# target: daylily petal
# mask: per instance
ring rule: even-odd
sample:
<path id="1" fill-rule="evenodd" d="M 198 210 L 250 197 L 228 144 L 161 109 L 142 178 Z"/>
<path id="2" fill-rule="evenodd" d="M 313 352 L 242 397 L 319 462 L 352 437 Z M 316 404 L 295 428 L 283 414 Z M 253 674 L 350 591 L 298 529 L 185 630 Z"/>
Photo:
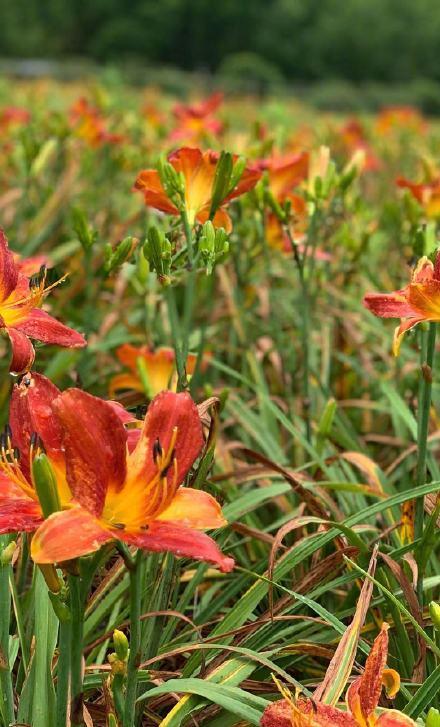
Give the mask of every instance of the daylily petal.
<path id="1" fill-rule="evenodd" d="M 12 359 L 10 365 L 10 372 L 17 374 L 22 374 L 31 368 L 35 358 L 35 351 L 33 346 L 27 335 L 16 328 L 6 328 L 7 332 L 11 342 L 12 354 Z"/>
<path id="2" fill-rule="evenodd" d="M 413 308 L 408 301 L 404 291 L 397 291 L 389 294 L 373 293 L 365 295 L 363 302 L 365 307 L 378 317 L 387 318 L 399 318 L 414 317 L 416 314 Z"/>
<path id="3" fill-rule="evenodd" d="M 214 215 L 212 222 L 215 228 L 224 228 L 226 232 L 230 233 L 232 230 L 232 221 L 229 215 L 223 208 L 219 208 Z M 197 213 L 196 218 L 200 224 L 204 224 L 209 218 L 210 212 L 210 208 L 204 208 Z"/>
<path id="4" fill-rule="evenodd" d="M 29 498 L 23 496 L 20 498 L 7 500 L 0 497 L 0 534 L 16 532 L 31 532 L 37 529 L 43 519 L 41 511 L 38 503 Z"/>
<path id="5" fill-rule="evenodd" d="M 101 525 L 97 519 L 80 506 L 71 509 L 55 513 L 45 520 L 34 534 L 31 547 L 31 556 L 36 563 L 58 563 L 95 552 L 105 543 L 113 539 L 112 533 Z"/>
<path id="6" fill-rule="evenodd" d="M 62 432 L 59 422 L 52 409 L 52 404 L 60 393 L 57 387 L 46 377 L 37 373 L 27 376 L 18 384 L 14 386 L 11 398 L 9 419 L 12 432 L 12 442 L 21 452 L 21 465 L 25 472 L 29 472 L 29 451 L 31 438 L 34 433 L 38 434 L 50 459 L 60 459 L 62 455 Z"/>
<path id="7" fill-rule="evenodd" d="M 282 700 L 278 700 L 269 705 L 265 710 L 261 720 L 261 727 L 292 727 L 292 711 L 290 703 L 286 698 Z"/>
<path id="8" fill-rule="evenodd" d="M 246 167 L 237 184 L 224 200 L 225 203 L 251 190 L 261 178 L 261 171 L 256 167 Z"/>
<path id="9" fill-rule="evenodd" d="M 413 317 L 401 321 L 400 325 L 395 329 L 392 349 L 395 356 L 399 354 L 401 343 L 405 334 L 414 327 L 426 319 L 422 317 Z"/>
<path id="10" fill-rule="evenodd" d="M 437 280 L 432 280 L 422 283 L 410 284 L 408 288 L 407 299 L 409 304 L 416 314 L 422 314 L 426 319 L 435 320 L 440 320 L 440 282 Z"/>
<path id="11" fill-rule="evenodd" d="M 146 483 L 155 477 L 157 470 L 153 451 L 156 441 L 160 443 L 162 450 L 167 451 L 170 446 L 174 431 L 177 427 L 177 437 L 174 450 L 174 455 L 177 463 L 179 484 L 183 481 L 187 473 L 202 449 L 203 443 L 202 428 L 197 408 L 189 394 L 185 393 L 176 394 L 170 391 L 163 391 L 154 398 L 149 407 L 145 419 L 141 440 L 149 442 L 142 470 L 142 476 Z M 171 468 L 167 476 L 170 483 L 174 480 L 174 474 Z"/>
<path id="12" fill-rule="evenodd" d="M 119 538 L 129 544 L 148 551 L 161 552 L 170 552 L 179 557 L 184 557 L 208 562 L 214 564 L 223 572 L 230 572 L 234 566 L 234 560 L 222 554 L 215 542 L 206 534 L 178 524 L 161 522 L 152 522 L 146 532 L 133 533 L 121 531 Z"/>
<path id="13" fill-rule="evenodd" d="M 112 398 L 116 393 L 118 391 L 126 390 L 139 391 L 143 392 L 142 384 L 138 376 L 133 375 L 135 374 L 124 373 L 113 376 L 110 382 L 109 389 L 109 394 Z"/>
<path id="14" fill-rule="evenodd" d="M 362 724 L 362 718 L 366 721 L 368 717 L 374 713 L 379 701 L 382 689 L 382 676 L 386 664 L 388 649 L 388 635 L 389 625 L 383 622 L 381 631 L 374 642 L 369 655 L 366 661 L 363 674 L 352 683 L 347 691 L 346 700 L 350 711 L 357 720 Z"/>
<path id="15" fill-rule="evenodd" d="M 155 170 L 145 170 L 140 172 L 135 182 L 134 189 L 142 192 L 144 196 L 145 204 L 166 213 L 178 215 L 178 210 L 168 198 L 160 180 L 159 173 Z"/>
<path id="16" fill-rule="evenodd" d="M 62 425 L 65 451 L 67 479 L 74 498 L 92 514 L 99 515 L 102 511 L 108 487 L 111 485 L 118 489 L 122 486 L 126 475 L 126 450 L 127 434 L 119 417 L 108 403 L 78 389 L 70 389 L 59 396 L 52 405 Z"/>
<path id="17" fill-rule="evenodd" d="M 416 727 L 416 723 L 412 719 L 400 712 L 396 710 L 384 710 L 378 718 L 376 723 L 377 727 Z"/>
<path id="18" fill-rule="evenodd" d="M 41 309 L 35 308 L 30 311 L 25 320 L 17 324 L 16 328 L 30 337 L 46 343 L 59 345 L 65 347 L 75 348 L 86 346 L 86 339 L 78 332 L 63 324 Z"/>
<path id="19" fill-rule="evenodd" d="M 197 530 L 214 529 L 222 527 L 227 523 L 222 514 L 221 508 L 219 504 L 210 494 L 203 491 L 190 488 L 180 487 L 171 503 L 157 518 L 157 520 L 180 524 Z"/>
<path id="20" fill-rule="evenodd" d="M 17 285 L 18 277 L 18 271 L 12 251 L 9 250 L 7 239 L 3 231 L 0 228 L 0 301 L 4 301 L 10 295 Z"/>

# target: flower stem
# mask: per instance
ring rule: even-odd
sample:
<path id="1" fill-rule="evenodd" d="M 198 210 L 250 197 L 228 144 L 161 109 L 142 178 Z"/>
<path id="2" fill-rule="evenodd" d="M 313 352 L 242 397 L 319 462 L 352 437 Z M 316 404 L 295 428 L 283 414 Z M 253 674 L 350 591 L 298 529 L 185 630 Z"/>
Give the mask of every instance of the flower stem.
<path id="1" fill-rule="evenodd" d="M 180 391 L 186 387 L 186 381 L 185 362 L 183 355 L 180 339 L 180 328 L 174 289 L 170 286 L 165 289 L 165 295 L 167 303 L 169 320 L 175 356 L 176 366 L 178 377 L 178 390 Z"/>
<path id="2" fill-rule="evenodd" d="M 426 483 L 427 473 L 426 461 L 427 457 L 427 446 L 432 384 L 432 371 L 435 351 L 436 329 L 436 322 L 430 322 L 428 332 L 423 331 L 421 353 L 421 378 L 419 392 L 418 419 L 417 442 L 418 447 L 416 475 L 416 487 L 422 486 Z M 420 497 L 415 500 L 414 531 L 414 537 L 416 541 L 423 536 L 424 525 L 424 498 Z M 424 573 L 419 562 L 419 567 L 417 591 L 420 606 L 423 607 L 423 583 Z"/>
<path id="3" fill-rule="evenodd" d="M 83 713 L 83 684 L 82 667 L 83 645 L 83 600 L 81 590 L 81 581 L 79 576 L 69 576 L 71 615 L 72 619 L 71 623 L 70 656 L 71 690 L 71 727 L 82 727 L 84 724 Z"/>
<path id="4" fill-rule="evenodd" d="M 1 695 L 0 712 L 3 718 L 4 724 L 9 725 L 15 723 L 14 708 L 14 702 L 12 678 L 9 662 L 9 631 L 11 604 L 11 600 L 9 586 L 9 578 L 11 567 L 8 563 L 7 565 L 0 565 L 0 675 Z M 1 541 L 3 545 L 8 544 L 9 539 L 6 535 L 6 539 L 1 537 Z"/>
<path id="5" fill-rule="evenodd" d="M 141 626 L 141 576 L 142 570 L 141 565 L 143 552 L 138 550 L 133 568 L 130 573 L 130 650 L 127 668 L 127 683 L 123 727 L 134 727 L 135 721 L 135 710 L 136 704 L 138 672 L 140 660 Z"/>
<path id="6" fill-rule="evenodd" d="M 71 621 L 60 621 L 59 630 L 59 653 L 57 667 L 57 685 L 56 708 L 56 727 L 65 727 L 66 723 L 68 703 L 69 680 L 70 674 L 70 653 L 71 631 Z"/>
<path id="7" fill-rule="evenodd" d="M 303 358 L 302 393 L 302 403 L 306 434 L 306 440 L 311 443 L 310 397 L 309 381 L 310 377 L 310 351 L 309 347 L 310 325 L 309 294 L 306 276 L 305 275 L 305 256 L 301 257 L 297 244 L 294 240 L 288 225 L 286 225 L 285 230 L 292 248 L 295 262 L 297 266 L 301 291 L 302 309 L 301 342 L 302 346 Z"/>

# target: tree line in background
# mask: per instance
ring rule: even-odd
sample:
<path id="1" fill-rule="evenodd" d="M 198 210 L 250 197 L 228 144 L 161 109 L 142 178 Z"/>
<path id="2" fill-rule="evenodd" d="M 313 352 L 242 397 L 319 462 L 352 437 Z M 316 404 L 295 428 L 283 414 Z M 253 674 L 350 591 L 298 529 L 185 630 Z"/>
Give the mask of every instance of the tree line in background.
<path id="1" fill-rule="evenodd" d="M 436 0 L 291 0 L 225 0 L 215 3 L 208 0 L 67 0 L 0 0 L 2 17 L 0 28 L 0 55 L 14 57 L 44 57 L 86 56 L 99 61 L 126 61 L 177 66 L 186 70 L 197 70 L 234 72 L 246 54 L 247 61 L 264 65 L 267 73 L 289 82 L 344 78 L 356 82 L 368 80 L 403 82 L 417 78 L 440 81 L 440 64 L 438 60 L 438 40 L 440 36 L 440 3 Z"/>

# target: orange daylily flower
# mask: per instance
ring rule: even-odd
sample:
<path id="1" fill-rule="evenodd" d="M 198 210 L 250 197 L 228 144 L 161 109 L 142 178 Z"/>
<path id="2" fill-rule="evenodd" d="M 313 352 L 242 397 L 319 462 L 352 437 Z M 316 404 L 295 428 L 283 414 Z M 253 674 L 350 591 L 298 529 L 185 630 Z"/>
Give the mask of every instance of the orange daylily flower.
<path id="1" fill-rule="evenodd" d="M 348 121 L 342 128 L 339 133 L 341 140 L 348 157 L 361 151 L 364 157 L 362 167 L 364 171 L 378 171 L 381 167 L 381 162 L 374 152 L 366 137 L 366 133 L 362 123 L 355 118 Z"/>
<path id="2" fill-rule="evenodd" d="M 424 183 L 415 183 L 403 177 L 397 177 L 396 182 L 397 186 L 401 188 L 408 189 L 412 195 L 424 209 L 428 217 L 432 218 L 436 218 L 440 217 L 440 176 L 438 176 Z"/>
<path id="3" fill-rule="evenodd" d="M 440 321 L 440 255 L 438 253 L 434 264 L 426 257 L 421 258 L 413 272 L 411 281 L 405 288 L 389 293 L 372 293 L 365 295 L 363 303 L 376 316 L 384 318 L 400 318 L 401 322 L 394 334 L 393 351 L 396 356 L 399 351 L 402 339 L 406 332 L 422 321 Z"/>
<path id="4" fill-rule="evenodd" d="M 118 404 L 101 400 L 75 388 L 61 393 L 43 376 L 35 375 L 14 389 L 11 406 L 11 428 L 3 438 L 0 465 L 0 533 L 21 530 L 35 531 L 32 543 L 32 557 L 36 563 L 56 563 L 97 551 L 103 544 L 116 539 L 149 551 L 168 551 L 177 555 L 210 562 L 226 573 L 233 568 L 233 559 L 222 554 L 213 540 L 201 531 L 222 527 L 225 523 L 220 506 L 208 492 L 180 487 L 203 446 L 202 427 L 197 408 L 188 393 L 162 392 L 152 401 L 141 429 L 126 430 L 124 423 L 134 421 Z M 30 432 L 37 432 L 53 468 L 62 510 L 43 520 L 32 479 L 31 466 L 35 436 Z"/>
<path id="5" fill-rule="evenodd" d="M 213 189 L 219 154 L 211 150 L 203 152 L 197 148 L 184 147 L 169 155 L 168 160 L 177 172 L 182 173 L 185 181 L 185 204 L 190 224 L 193 225 L 196 221 L 202 224 L 209 219 Z M 163 187 L 157 170 L 150 169 L 140 172 L 136 180 L 134 188 L 142 192 L 144 196 L 145 204 L 163 212 L 174 215 L 179 215 L 179 211 L 175 205 L 168 197 Z M 222 227 L 228 231 L 232 230 L 232 223 L 230 217 L 223 208 L 228 202 L 253 188 L 262 175 L 258 168 L 247 166 L 234 189 L 222 200 L 212 220 L 213 224 L 217 227 Z"/>
<path id="6" fill-rule="evenodd" d="M 106 143 L 113 144 L 118 144 L 122 142 L 124 138 L 122 135 L 108 132 L 106 128 L 106 123 L 99 110 L 90 104 L 86 98 L 80 97 L 73 105 L 70 110 L 70 116 L 71 122 L 77 135 L 85 141 L 92 147 L 96 148 Z"/>
<path id="7" fill-rule="evenodd" d="M 10 338 L 13 353 L 10 370 L 16 373 L 22 373 L 30 368 L 34 360 L 35 354 L 30 338 L 36 339 L 46 343 L 75 348 L 86 346 L 86 341 L 82 335 L 58 321 L 40 308 L 45 296 L 52 286 L 45 288 L 45 274 L 29 279 L 23 272 L 23 262 L 17 264 L 13 254 L 9 249 L 7 240 L 4 234 L 0 229 L 0 330 L 4 330 Z"/>
<path id="8" fill-rule="evenodd" d="M 10 126 L 27 124 L 30 120 L 31 116 L 28 110 L 20 107 L 10 106 L 3 108 L 0 112 L 0 130 L 6 131 Z"/>
<path id="9" fill-rule="evenodd" d="M 308 151 L 284 156 L 275 156 L 270 159 L 261 161 L 261 168 L 268 171 L 268 189 L 277 202 L 281 203 L 290 200 L 293 217 L 291 226 L 295 236 L 302 238 L 305 232 L 307 224 L 307 207 L 305 199 L 293 191 L 308 177 L 310 156 Z M 265 224 L 266 238 L 270 246 L 291 253 L 291 245 L 276 214 L 270 211 L 266 213 Z"/>
<path id="10" fill-rule="evenodd" d="M 418 133 L 425 133 L 427 129 L 427 123 L 420 112 L 416 108 L 409 106 L 392 106 L 383 109 L 379 114 L 376 121 L 376 129 L 379 134 L 384 135 L 392 134 L 395 130 L 406 130 Z"/>
<path id="11" fill-rule="evenodd" d="M 363 674 L 354 680 L 348 689 L 346 694 L 347 712 L 330 705 L 304 698 L 294 699 L 290 696 L 267 707 L 261 721 L 262 727 L 415 727 L 415 722 L 399 711 L 391 709 L 377 710 L 383 686 L 385 686 L 388 697 L 393 699 L 400 687 L 400 677 L 396 671 L 386 668 L 388 649 L 388 624 L 384 623 L 380 632 L 376 638 L 366 662 Z"/>
<path id="12" fill-rule="evenodd" d="M 166 347 L 161 347 L 152 351 L 147 345 L 137 347 L 130 344 L 124 344 L 117 349 L 116 354 L 120 362 L 129 369 L 129 373 L 118 374 L 111 379 L 109 395 L 112 399 L 116 392 L 123 389 L 138 391 L 144 393 L 144 386 L 139 374 L 138 363 L 140 359 L 145 368 L 148 382 L 149 394 L 152 397 L 164 390 L 170 389 L 175 390 L 177 382 L 172 381 L 175 370 L 175 354 L 173 349 Z M 194 372 L 197 360 L 197 355 L 190 353 L 186 359 L 186 372 L 190 377 Z"/>
<path id="13" fill-rule="evenodd" d="M 198 143 L 208 135 L 212 135 L 216 136 L 222 132 L 224 124 L 213 116 L 223 101 L 223 94 L 219 92 L 213 94 L 208 98 L 198 103 L 190 104 L 175 104 L 173 111 L 177 121 L 177 125 L 170 135 L 170 140 L 175 141 L 179 140 L 191 143 Z"/>

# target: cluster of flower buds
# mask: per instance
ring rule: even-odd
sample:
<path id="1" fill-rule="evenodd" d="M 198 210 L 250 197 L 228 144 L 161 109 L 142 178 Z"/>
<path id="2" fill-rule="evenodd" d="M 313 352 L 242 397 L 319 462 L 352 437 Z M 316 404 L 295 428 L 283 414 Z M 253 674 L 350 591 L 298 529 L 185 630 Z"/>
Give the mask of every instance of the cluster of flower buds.
<path id="1" fill-rule="evenodd" d="M 164 286 L 169 285 L 170 281 L 171 262 L 172 256 L 172 247 L 170 242 L 162 231 L 156 227 L 151 227 L 148 232 L 146 241 L 143 246 L 143 255 L 150 264 L 150 268 L 156 272 L 159 282 Z"/>
<path id="2" fill-rule="evenodd" d="M 134 237 L 130 236 L 119 242 L 116 248 L 112 248 L 111 244 L 107 243 L 104 248 L 104 270 L 107 275 L 110 275 L 118 270 L 131 256 L 138 243 L 138 239 Z"/>
<path id="3" fill-rule="evenodd" d="M 206 274 L 210 275 L 215 264 L 229 252 L 229 242 L 227 232 L 222 228 L 215 228 L 210 220 L 203 225 L 202 232 L 199 242 L 199 250 L 202 258 L 206 266 Z"/>

